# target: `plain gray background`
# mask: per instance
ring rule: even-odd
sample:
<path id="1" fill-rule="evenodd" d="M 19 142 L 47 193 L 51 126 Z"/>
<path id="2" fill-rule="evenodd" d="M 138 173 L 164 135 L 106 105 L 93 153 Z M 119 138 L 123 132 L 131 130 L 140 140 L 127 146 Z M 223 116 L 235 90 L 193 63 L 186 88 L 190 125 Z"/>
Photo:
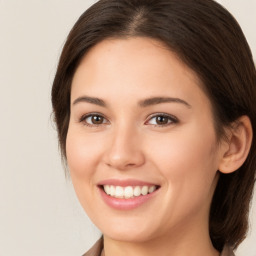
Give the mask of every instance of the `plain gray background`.
<path id="1" fill-rule="evenodd" d="M 57 135 L 51 120 L 51 108 L 50 97 L 51 85 L 56 68 L 58 58 L 67 34 L 77 19 L 83 11 L 96 1 L 84 0 L 0 0 L 0 84 L 1 88 L 0 101 L 0 250 L 0 256 L 70 256 L 81 255 L 92 245 L 99 235 L 98 231 L 89 220 L 81 208 L 76 198 L 71 183 L 66 180 L 60 160 L 57 144 Z M 252 49 L 255 58 L 256 55 L 256 0 L 224 0 L 220 2 L 230 10 L 237 19 L 242 27 Z M 254 202 L 250 217 L 251 223 L 251 230 L 248 237 L 237 252 L 237 256 L 256 256 L 256 198 Z"/>

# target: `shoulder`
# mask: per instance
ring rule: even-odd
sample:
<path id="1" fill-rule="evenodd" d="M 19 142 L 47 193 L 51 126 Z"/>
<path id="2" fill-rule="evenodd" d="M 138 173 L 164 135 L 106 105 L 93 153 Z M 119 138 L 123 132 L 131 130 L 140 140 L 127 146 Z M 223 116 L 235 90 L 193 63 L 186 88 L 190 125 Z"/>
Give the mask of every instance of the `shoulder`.
<path id="1" fill-rule="evenodd" d="M 235 255 L 232 249 L 230 249 L 232 248 L 228 246 L 224 246 L 223 250 L 220 256 L 235 256 Z"/>
<path id="2" fill-rule="evenodd" d="M 103 239 L 102 237 L 92 246 L 94 247 L 91 247 L 91 249 L 81 256 L 100 256 L 101 254 L 101 252 L 103 248 Z"/>
<path id="3" fill-rule="evenodd" d="M 81 256 L 100 256 L 101 254 L 101 252 L 103 248 L 103 239 L 102 237 L 92 246 L 94 247 L 91 247 L 91 249 Z M 230 246 L 225 246 L 220 256 L 235 256 L 234 252 L 233 251 Z"/>

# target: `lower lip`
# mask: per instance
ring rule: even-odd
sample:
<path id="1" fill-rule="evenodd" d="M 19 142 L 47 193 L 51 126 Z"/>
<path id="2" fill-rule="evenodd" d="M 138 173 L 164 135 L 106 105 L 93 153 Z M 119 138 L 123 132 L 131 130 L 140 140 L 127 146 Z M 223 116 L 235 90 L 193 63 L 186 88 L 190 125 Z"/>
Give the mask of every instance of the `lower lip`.
<path id="1" fill-rule="evenodd" d="M 143 196 L 140 196 L 127 199 L 124 199 L 112 197 L 106 194 L 102 188 L 99 188 L 100 192 L 101 195 L 105 203 L 112 208 L 119 210 L 131 210 L 136 208 L 140 206 L 148 201 L 154 197 L 155 193 L 160 189 L 158 189 L 151 193 Z"/>

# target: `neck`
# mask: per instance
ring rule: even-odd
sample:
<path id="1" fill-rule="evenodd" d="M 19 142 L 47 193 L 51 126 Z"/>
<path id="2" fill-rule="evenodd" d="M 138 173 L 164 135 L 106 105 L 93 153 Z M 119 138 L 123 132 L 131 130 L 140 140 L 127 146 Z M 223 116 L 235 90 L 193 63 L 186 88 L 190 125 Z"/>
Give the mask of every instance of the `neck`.
<path id="1" fill-rule="evenodd" d="M 153 256 L 157 255 L 166 256 L 188 256 L 186 255 L 195 256 L 205 255 L 210 256 L 219 256 L 219 253 L 213 246 L 210 239 L 208 230 L 205 230 L 206 232 L 202 230 L 195 229 L 193 233 L 190 229 L 186 228 L 183 232 L 179 232 L 175 231 L 170 234 L 150 239 L 146 241 L 141 241 L 137 242 L 131 241 L 119 241 L 111 238 L 107 236 L 104 236 L 104 256 L 115 256 L 113 255 L 126 256 L 132 255 L 141 256 Z"/>

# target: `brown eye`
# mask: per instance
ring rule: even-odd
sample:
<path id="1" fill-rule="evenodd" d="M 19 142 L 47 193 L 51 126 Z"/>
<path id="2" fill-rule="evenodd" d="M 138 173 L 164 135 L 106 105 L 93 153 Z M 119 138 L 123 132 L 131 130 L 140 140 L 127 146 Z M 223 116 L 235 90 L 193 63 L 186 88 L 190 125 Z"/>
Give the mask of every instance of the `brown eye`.
<path id="1" fill-rule="evenodd" d="M 163 125 L 168 124 L 169 121 L 168 117 L 162 116 L 157 116 L 156 119 L 156 123 L 159 125 Z"/>
<path id="2" fill-rule="evenodd" d="M 80 122 L 81 122 L 88 126 L 95 126 L 102 125 L 108 123 L 107 119 L 102 116 L 103 115 L 95 114 L 87 114 L 89 115 L 82 116 L 80 120 Z"/>
<path id="3" fill-rule="evenodd" d="M 178 119 L 175 117 L 171 115 L 167 114 L 158 114 L 156 115 L 152 115 L 150 119 L 145 123 L 147 124 L 157 126 L 167 126 L 173 124 L 178 123 Z"/>
<path id="4" fill-rule="evenodd" d="M 91 122 L 94 124 L 98 124 L 96 125 L 101 124 L 104 122 L 104 118 L 101 116 L 96 115 L 92 115 L 91 118 Z"/>

